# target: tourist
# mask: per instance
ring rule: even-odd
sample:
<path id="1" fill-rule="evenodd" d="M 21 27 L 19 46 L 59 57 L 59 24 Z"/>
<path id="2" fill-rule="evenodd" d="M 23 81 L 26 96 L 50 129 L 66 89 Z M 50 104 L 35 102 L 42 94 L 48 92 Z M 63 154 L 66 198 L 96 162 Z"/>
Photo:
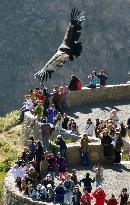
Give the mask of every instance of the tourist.
<path id="1" fill-rule="evenodd" d="M 108 78 L 104 71 L 105 70 L 101 70 L 97 76 L 100 80 L 100 86 L 105 86 L 106 84 L 106 82 Z"/>
<path id="2" fill-rule="evenodd" d="M 92 118 L 88 118 L 85 126 L 85 130 L 84 130 L 86 134 L 90 135 L 88 136 L 93 136 L 93 132 L 95 131 L 95 127 L 91 119 Z"/>
<path id="3" fill-rule="evenodd" d="M 103 181 L 104 179 L 103 174 L 104 168 L 99 164 L 98 164 L 94 166 L 92 170 L 93 171 L 96 173 L 95 179 L 96 181 L 96 187 L 102 186 Z"/>
<path id="4" fill-rule="evenodd" d="M 58 109 L 58 112 L 61 112 L 62 105 L 61 100 L 61 95 L 58 87 L 55 87 L 55 90 L 53 90 L 54 94 L 52 100 L 53 103 L 57 111 Z"/>
<path id="5" fill-rule="evenodd" d="M 69 121 L 68 126 L 68 130 L 69 130 L 73 133 L 77 133 L 78 132 L 78 128 L 76 122 L 75 123 L 74 119 L 71 118 Z"/>
<path id="6" fill-rule="evenodd" d="M 59 89 L 61 96 L 61 110 L 62 114 L 65 112 L 67 112 L 68 108 L 67 96 L 68 90 L 68 86 L 65 86 L 63 83 Z"/>
<path id="7" fill-rule="evenodd" d="M 63 115 L 63 117 L 62 128 L 66 130 L 68 129 L 68 126 L 69 118 L 65 112 Z"/>
<path id="8" fill-rule="evenodd" d="M 28 141 L 29 149 L 30 150 L 32 154 L 32 158 L 35 158 L 35 154 L 37 149 L 37 147 L 34 137 L 30 137 Z"/>
<path id="9" fill-rule="evenodd" d="M 127 132 L 129 139 L 130 137 L 130 118 L 128 118 L 127 123 Z"/>
<path id="10" fill-rule="evenodd" d="M 110 114 L 110 118 L 115 125 L 118 126 L 119 126 L 119 120 L 120 122 L 118 115 L 117 116 L 117 112 L 114 108 L 113 110 L 111 110 Z"/>
<path id="11" fill-rule="evenodd" d="M 120 134 L 120 131 L 116 131 L 115 135 L 114 144 L 114 157 L 115 155 L 114 163 L 117 164 L 121 162 L 121 149 L 123 146 L 123 141 Z"/>
<path id="12" fill-rule="evenodd" d="M 51 184 L 48 184 L 47 187 L 47 202 L 49 203 L 54 201 L 54 192 Z"/>
<path id="13" fill-rule="evenodd" d="M 46 185 L 51 184 L 52 188 L 54 188 L 54 180 L 52 178 L 51 174 L 47 174 L 46 178 L 45 178 L 41 181 L 42 185 L 44 185 L 46 189 L 47 187 L 48 186 Z"/>
<path id="14" fill-rule="evenodd" d="M 41 162 L 44 158 L 44 154 L 43 147 L 40 140 L 38 140 L 37 143 L 37 147 L 35 155 L 36 159 L 36 170 L 38 173 L 40 178 L 40 164 Z"/>
<path id="15" fill-rule="evenodd" d="M 98 79 L 96 71 L 93 71 L 88 77 L 90 81 L 90 84 L 88 85 L 86 85 L 86 87 L 94 89 L 95 88 L 96 88 L 98 80 Z"/>
<path id="16" fill-rule="evenodd" d="M 62 127 L 63 119 L 61 112 L 58 112 L 58 113 L 54 120 L 55 120 L 55 130 L 58 132 L 62 131 Z"/>
<path id="17" fill-rule="evenodd" d="M 53 181 L 54 179 L 55 175 L 55 171 L 57 170 L 55 170 L 57 166 L 57 162 L 56 158 L 55 158 L 53 153 L 49 153 L 46 157 L 46 159 L 48 162 L 48 173 L 51 174 Z"/>
<path id="18" fill-rule="evenodd" d="M 126 127 L 122 121 L 120 124 L 120 134 L 122 138 L 125 138 L 126 136 Z"/>
<path id="19" fill-rule="evenodd" d="M 37 101 L 37 103 L 33 111 L 34 111 L 34 118 L 38 120 L 37 121 L 41 122 L 41 121 L 43 117 L 43 102 L 41 101 Z"/>
<path id="20" fill-rule="evenodd" d="M 44 118 L 42 125 L 41 124 L 42 138 L 44 149 L 45 152 L 49 150 L 49 139 L 51 135 L 52 132 L 51 127 L 49 122 L 48 124 Z"/>
<path id="21" fill-rule="evenodd" d="M 14 166 L 11 168 L 9 172 L 14 180 L 15 181 L 17 177 L 20 177 L 22 179 L 24 176 L 24 170 L 23 172 L 22 167 L 20 167 L 18 162 L 16 162 Z"/>
<path id="22" fill-rule="evenodd" d="M 100 125 L 100 121 L 97 117 L 95 127 L 95 134 L 96 138 L 99 138 L 99 133 Z"/>
<path id="23" fill-rule="evenodd" d="M 36 190 L 37 188 L 37 197 L 36 197 L 38 201 L 46 201 L 47 199 L 47 191 L 45 187 L 41 184 L 38 184 Z"/>
<path id="24" fill-rule="evenodd" d="M 61 135 L 58 135 L 56 140 L 55 141 L 56 145 L 58 145 L 60 149 L 61 156 L 66 158 L 67 156 L 67 146 L 64 139 L 63 139 Z"/>
<path id="25" fill-rule="evenodd" d="M 65 180 L 68 173 L 67 169 L 68 163 L 66 159 L 62 156 L 60 152 L 57 154 L 57 162 L 59 174 L 59 179 L 60 181 L 64 181 Z"/>
<path id="26" fill-rule="evenodd" d="M 76 186 L 78 184 L 77 173 L 76 169 L 73 169 L 72 172 L 71 179 L 74 183 Z"/>
<path id="27" fill-rule="evenodd" d="M 80 90 L 83 86 L 82 82 L 75 76 L 73 74 L 71 77 L 71 80 L 68 86 L 69 91 L 73 91 Z"/>
<path id="28" fill-rule="evenodd" d="M 84 188 L 86 188 L 87 192 L 90 193 L 91 193 L 92 189 L 92 185 L 90 184 L 94 183 L 95 179 L 96 178 L 92 179 L 90 178 L 90 174 L 88 173 L 86 173 L 86 177 L 80 180 L 80 186 L 82 182 L 84 184 Z"/>
<path id="29" fill-rule="evenodd" d="M 81 146 L 81 151 L 82 161 L 84 166 L 88 166 L 89 164 L 89 160 L 88 145 L 89 141 L 88 136 L 86 133 L 84 134 L 83 134 L 80 142 Z"/>
<path id="30" fill-rule="evenodd" d="M 118 204 L 117 199 L 116 199 L 114 194 L 110 195 L 112 196 L 107 200 L 107 205 L 117 205 Z"/>
<path id="31" fill-rule="evenodd" d="M 64 198 L 64 204 L 72 204 L 72 200 L 73 192 L 74 184 L 72 180 L 71 181 L 71 176 L 69 173 L 66 177 L 66 180 L 64 182 L 65 191 Z"/>
<path id="32" fill-rule="evenodd" d="M 104 156 L 107 164 L 108 163 L 112 163 L 113 159 L 113 152 L 112 139 L 108 134 L 109 130 L 106 128 L 105 128 L 100 135 L 101 139 L 101 143 L 103 146 Z"/>
<path id="33" fill-rule="evenodd" d="M 120 201 L 120 205 L 127 205 L 128 200 L 129 196 L 127 192 L 127 189 L 125 188 L 123 188 L 121 194 L 119 195 Z"/>
<path id="34" fill-rule="evenodd" d="M 79 187 L 77 184 L 74 188 L 73 192 L 73 196 L 72 201 L 73 201 L 73 205 L 80 205 L 80 200 L 82 195 L 80 189 L 79 191 Z"/>
<path id="35" fill-rule="evenodd" d="M 92 194 L 92 195 L 96 200 L 96 201 L 95 205 L 104 205 L 106 196 L 106 193 L 104 191 L 102 186 L 97 187 L 96 189 Z"/>
<path id="36" fill-rule="evenodd" d="M 84 188 L 83 191 L 83 195 L 81 196 L 80 203 L 82 205 L 91 205 L 91 199 L 92 199 L 89 193 L 88 193 L 86 188 Z"/>
<path id="37" fill-rule="evenodd" d="M 64 188 L 64 186 L 62 182 L 63 181 L 59 181 L 59 182 L 55 188 L 54 191 L 54 203 L 56 203 L 63 204 L 64 202 L 65 186 Z"/>
<path id="38" fill-rule="evenodd" d="M 52 106 L 51 104 L 47 110 L 46 109 L 47 113 L 47 122 L 53 124 L 55 121 L 55 117 L 57 116 L 58 112 L 53 103 Z"/>

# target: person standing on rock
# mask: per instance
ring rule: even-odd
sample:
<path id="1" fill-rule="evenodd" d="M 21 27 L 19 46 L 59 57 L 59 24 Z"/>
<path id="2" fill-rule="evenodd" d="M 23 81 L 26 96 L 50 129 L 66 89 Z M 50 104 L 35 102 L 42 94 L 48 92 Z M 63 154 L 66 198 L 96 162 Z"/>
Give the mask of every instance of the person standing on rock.
<path id="1" fill-rule="evenodd" d="M 85 126 L 85 134 L 86 132 L 89 136 L 93 136 L 93 134 L 95 131 L 95 127 L 91 119 L 92 118 L 88 118 L 88 119 Z"/>
<path id="2" fill-rule="evenodd" d="M 98 165 L 94 166 L 92 170 L 96 173 L 95 180 L 96 178 L 96 187 L 102 186 L 103 180 L 104 180 L 103 173 L 104 169 L 100 164 L 96 164 Z"/>
<path id="3" fill-rule="evenodd" d="M 45 121 L 47 120 L 43 121 L 44 122 L 41 126 L 42 132 L 42 137 L 44 149 L 46 151 L 50 150 L 49 149 L 49 140 L 51 133 L 51 128 L 50 124 Z"/>
<path id="4" fill-rule="evenodd" d="M 84 136 L 82 136 L 80 144 L 81 144 L 81 151 L 82 161 L 84 166 L 88 166 L 89 164 L 89 159 L 88 148 L 89 138 L 88 140 L 88 136 L 85 132 L 85 134 L 82 135 Z"/>
<path id="5" fill-rule="evenodd" d="M 95 179 L 96 178 L 92 179 L 90 178 L 90 174 L 88 173 L 86 173 L 86 177 L 81 180 L 80 181 L 80 186 L 82 182 L 83 183 L 85 188 L 86 188 L 87 192 L 90 193 L 91 193 L 92 189 L 92 185 L 90 184 L 94 183 Z"/>

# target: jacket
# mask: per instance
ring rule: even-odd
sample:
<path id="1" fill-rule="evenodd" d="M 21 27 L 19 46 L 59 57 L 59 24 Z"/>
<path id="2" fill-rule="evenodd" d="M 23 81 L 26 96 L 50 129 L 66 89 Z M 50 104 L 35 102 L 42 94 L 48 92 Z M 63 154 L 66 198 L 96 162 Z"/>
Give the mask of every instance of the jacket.
<path id="1" fill-rule="evenodd" d="M 95 205 L 104 205 L 106 195 L 104 191 L 100 191 L 99 193 L 96 189 L 95 193 L 94 191 L 92 195 L 93 195 L 93 196 L 96 200 L 96 201 Z"/>

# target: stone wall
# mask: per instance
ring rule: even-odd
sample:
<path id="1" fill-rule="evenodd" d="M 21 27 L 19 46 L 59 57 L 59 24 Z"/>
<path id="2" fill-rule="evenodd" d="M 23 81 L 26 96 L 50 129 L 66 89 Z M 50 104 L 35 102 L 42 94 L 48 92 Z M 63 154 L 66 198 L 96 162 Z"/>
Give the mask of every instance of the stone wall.
<path id="1" fill-rule="evenodd" d="M 81 90 L 77 91 L 69 92 L 67 96 L 68 97 L 68 101 L 70 106 L 70 108 L 75 108 L 73 107 L 85 105 L 93 103 L 108 102 L 110 102 L 117 101 L 117 102 L 126 100 L 130 99 L 130 94 L 129 96 L 130 90 L 130 84 L 121 84 L 119 85 L 109 85 L 105 87 L 101 88 L 98 87 L 98 88 L 91 90 L 93 89 L 84 88 Z"/>

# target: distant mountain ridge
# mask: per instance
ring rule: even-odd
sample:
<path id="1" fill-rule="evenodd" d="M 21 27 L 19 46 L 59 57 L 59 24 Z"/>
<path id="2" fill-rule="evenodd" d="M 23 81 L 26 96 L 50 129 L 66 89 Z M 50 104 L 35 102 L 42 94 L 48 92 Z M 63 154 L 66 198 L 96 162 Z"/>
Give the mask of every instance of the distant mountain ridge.
<path id="1" fill-rule="evenodd" d="M 18 1 L 2 0 L 0 8 L 0 72 L 0 100 L 1 104 L 0 109 L 0 115 L 20 107 L 24 99 L 24 95 L 28 89 L 36 87 L 34 86 L 39 86 L 39 82 L 33 79 L 33 74 L 39 70 L 40 66 L 45 64 L 53 54 L 62 41 L 65 31 L 69 21 L 70 12 L 73 7 L 81 8 L 85 10 L 86 18 L 86 22 L 84 23 L 82 35 L 81 37 L 83 42 L 83 51 L 80 58 L 71 63 L 67 63 L 62 70 L 53 74 L 53 79 L 47 82 L 47 86 L 51 88 L 56 84 L 60 84 L 62 82 L 68 83 L 70 79 L 70 75 L 75 74 L 85 83 L 87 82 L 87 75 L 93 70 L 99 70 L 100 68 L 106 70 L 109 76 L 109 83 L 113 84 L 125 82 L 129 79 L 127 74 L 129 70 L 130 60 L 130 1 L 128 0 L 97 0 L 49 0 L 50 1 L 42 0 L 28 0 Z"/>

